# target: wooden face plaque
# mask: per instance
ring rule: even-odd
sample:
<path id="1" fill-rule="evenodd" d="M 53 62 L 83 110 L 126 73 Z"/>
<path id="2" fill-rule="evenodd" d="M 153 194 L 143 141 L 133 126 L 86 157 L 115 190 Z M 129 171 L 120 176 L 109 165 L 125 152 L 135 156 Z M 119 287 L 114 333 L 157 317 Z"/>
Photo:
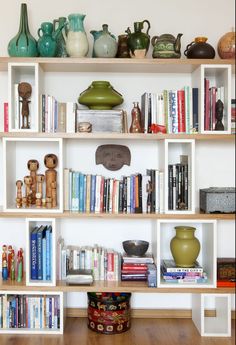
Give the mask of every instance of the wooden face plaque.
<path id="1" fill-rule="evenodd" d="M 106 145 L 100 145 L 97 149 L 95 154 L 96 158 L 96 164 L 102 164 L 105 168 L 109 170 L 114 171 L 121 169 L 124 165 L 130 165 L 131 158 L 131 154 L 129 149 L 128 147 L 123 145 L 108 144 Z"/>

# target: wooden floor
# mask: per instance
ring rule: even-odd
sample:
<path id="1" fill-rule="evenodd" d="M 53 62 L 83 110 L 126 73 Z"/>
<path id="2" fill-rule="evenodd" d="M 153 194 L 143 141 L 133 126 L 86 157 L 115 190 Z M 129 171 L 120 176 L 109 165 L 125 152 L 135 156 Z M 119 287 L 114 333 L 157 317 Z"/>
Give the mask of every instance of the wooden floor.
<path id="1" fill-rule="evenodd" d="M 201 337 L 191 320 L 192 319 L 133 319 L 131 329 L 127 332 L 117 335 L 108 335 L 98 334 L 92 331 L 87 328 L 87 318 L 67 318 L 64 335 L 59 336 L 47 335 L 35 335 L 31 336 L 27 335 L 0 335 L 0 345 L 231 345 L 235 344 L 235 324 L 233 321 L 232 330 L 232 337 L 228 338 L 218 337 Z"/>

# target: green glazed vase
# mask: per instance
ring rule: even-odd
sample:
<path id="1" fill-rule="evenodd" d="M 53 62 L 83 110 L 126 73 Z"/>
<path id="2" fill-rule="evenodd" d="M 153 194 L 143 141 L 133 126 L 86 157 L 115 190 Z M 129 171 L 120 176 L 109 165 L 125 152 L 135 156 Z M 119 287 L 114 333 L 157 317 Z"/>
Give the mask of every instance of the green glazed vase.
<path id="1" fill-rule="evenodd" d="M 131 57 L 134 58 L 144 58 L 146 55 L 148 51 L 150 43 L 150 35 L 149 37 L 150 24 L 148 20 L 145 20 L 141 22 L 135 22 L 134 25 L 134 31 L 132 34 L 130 28 L 127 28 L 126 32 L 128 35 L 128 45 L 130 52 Z M 142 32 L 143 26 L 144 28 L 144 23 L 146 23 L 148 27 L 146 33 Z"/>
<path id="2" fill-rule="evenodd" d="M 91 85 L 84 91 L 79 95 L 78 101 L 79 103 L 87 106 L 91 109 L 104 110 L 109 110 L 116 106 L 121 104 L 123 103 L 123 99 L 122 95 L 115 90 L 113 88 L 108 81 L 93 81 Z"/>
<path id="3" fill-rule="evenodd" d="M 200 251 L 200 243 L 199 241 L 194 235 L 196 228 L 188 226 L 177 226 L 175 227 L 176 233 L 175 237 L 173 237 L 170 243 L 170 247 L 173 258 L 177 267 L 193 267 L 198 256 Z"/>
<path id="4" fill-rule="evenodd" d="M 14 57 L 38 57 L 37 43 L 36 41 L 30 33 L 28 25 L 27 6 L 24 2 L 23 4 L 22 2 L 21 7 L 20 24 L 18 33 L 15 37 L 11 39 L 8 45 L 8 52 L 9 56 Z"/>

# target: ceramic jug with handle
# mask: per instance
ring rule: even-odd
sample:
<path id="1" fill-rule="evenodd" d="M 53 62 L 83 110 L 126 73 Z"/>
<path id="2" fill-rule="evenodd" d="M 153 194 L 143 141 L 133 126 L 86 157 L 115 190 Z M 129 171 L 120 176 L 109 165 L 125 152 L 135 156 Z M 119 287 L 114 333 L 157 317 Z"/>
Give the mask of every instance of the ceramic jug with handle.
<path id="1" fill-rule="evenodd" d="M 148 20 L 145 20 L 141 22 L 135 22 L 134 25 L 134 31 L 132 34 L 130 28 L 127 28 L 126 32 L 128 35 L 128 45 L 130 52 L 131 57 L 134 58 L 144 58 L 146 55 L 149 48 L 150 42 L 149 29 L 150 31 L 150 24 Z M 142 32 L 143 27 L 145 22 L 148 25 L 146 33 Z"/>
<path id="2" fill-rule="evenodd" d="M 50 22 L 44 22 L 38 30 L 38 34 L 39 38 L 38 43 L 38 49 L 40 56 L 45 57 L 52 57 L 56 56 L 56 48 L 57 44 L 56 40 L 61 31 L 64 26 L 64 24 L 58 27 L 56 31 L 53 31 L 53 24 Z"/>
<path id="3" fill-rule="evenodd" d="M 111 34 L 108 30 L 108 26 L 107 24 L 103 24 L 102 26 L 102 30 L 98 31 L 93 30 L 89 32 L 94 36 L 93 57 L 109 58 L 112 58 L 116 56 L 117 50 L 117 42 L 115 36 Z"/>
<path id="4" fill-rule="evenodd" d="M 182 34 L 180 32 L 175 39 L 174 35 L 169 34 L 165 34 L 158 36 L 154 36 L 151 41 L 151 42 L 153 46 L 153 52 L 152 57 L 155 58 L 180 58 L 181 56 L 181 52 L 180 50 L 181 46 L 181 42 L 180 42 Z"/>

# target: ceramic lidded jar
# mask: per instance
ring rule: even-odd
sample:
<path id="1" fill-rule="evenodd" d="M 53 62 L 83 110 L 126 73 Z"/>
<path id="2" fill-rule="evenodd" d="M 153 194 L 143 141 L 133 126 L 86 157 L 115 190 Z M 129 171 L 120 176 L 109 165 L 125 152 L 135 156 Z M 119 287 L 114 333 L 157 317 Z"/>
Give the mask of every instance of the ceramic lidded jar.
<path id="1" fill-rule="evenodd" d="M 200 244 L 199 240 L 195 237 L 194 233 L 196 228 L 188 226 L 175 226 L 176 234 L 171 240 L 170 245 L 171 252 L 177 267 L 194 267 L 195 263 L 200 251 Z"/>
<path id="2" fill-rule="evenodd" d="M 232 29 L 232 31 L 227 33 L 222 36 L 218 42 L 217 48 L 220 58 L 225 59 L 235 59 L 235 48 L 236 38 L 235 33 Z"/>
<path id="3" fill-rule="evenodd" d="M 78 99 L 78 102 L 89 107 L 89 109 L 108 110 L 112 109 L 115 106 L 119 105 L 123 103 L 123 98 L 121 94 L 120 94 L 115 90 L 113 88 L 108 81 L 93 81 L 91 85 L 84 91 L 81 93 Z"/>
<path id="4" fill-rule="evenodd" d="M 69 30 L 64 33 L 64 37 L 66 42 L 66 48 L 67 54 L 71 57 L 84 57 L 88 54 L 89 46 L 87 37 L 86 33 L 84 29 L 84 24 L 83 24 L 85 17 L 85 15 L 77 13 L 75 14 L 71 14 L 68 16 L 69 24 L 68 29 Z"/>
<path id="5" fill-rule="evenodd" d="M 213 47 L 208 43 L 207 42 L 207 38 L 205 37 L 196 37 L 194 41 L 187 45 L 185 52 L 184 50 L 184 54 L 187 58 L 198 59 L 213 59 L 215 56 L 215 51 Z"/>
<path id="6" fill-rule="evenodd" d="M 108 26 L 107 24 L 103 24 L 102 26 L 102 30 L 98 31 L 93 30 L 89 32 L 93 35 L 94 39 L 93 54 L 94 57 L 107 58 L 112 58 L 116 56 L 117 50 L 117 42 L 115 36 L 111 34 L 108 30 Z"/>

